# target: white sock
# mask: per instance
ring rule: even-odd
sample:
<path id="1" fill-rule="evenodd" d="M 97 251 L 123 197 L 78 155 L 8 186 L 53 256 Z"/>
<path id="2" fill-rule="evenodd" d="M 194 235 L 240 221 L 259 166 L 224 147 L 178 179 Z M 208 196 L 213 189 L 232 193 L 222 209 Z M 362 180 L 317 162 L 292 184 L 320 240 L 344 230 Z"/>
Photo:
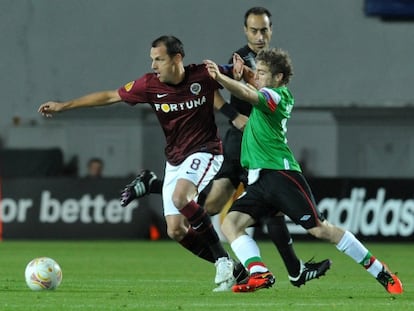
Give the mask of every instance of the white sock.
<path id="1" fill-rule="evenodd" d="M 244 266 L 249 269 L 250 273 L 260 272 L 264 272 L 268 271 L 267 267 L 263 263 L 260 256 L 260 251 L 256 243 L 250 236 L 246 235 L 242 235 L 236 239 L 231 243 L 231 247 L 233 251 Z M 248 267 L 249 263 L 253 262 L 257 263 L 249 267 Z"/>
<path id="2" fill-rule="evenodd" d="M 346 231 L 343 236 L 339 242 L 336 246 L 338 250 L 344 253 L 350 257 L 355 261 L 363 266 L 369 273 L 375 277 L 381 272 L 383 266 L 381 262 L 376 259 L 356 237 L 350 232 Z"/>
<path id="3" fill-rule="evenodd" d="M 364 258 L 368 252 L 368 251 L 355 237 L 351 232 L 347 231 L 346 230 L 343 236 L 337 245 L 336 244 L 337 249 L 346 254 L 352 258 L 358 263 L 360 263 Z"/>
<path id="4" fill-rule="evenodd" d="M 375 277 L 377 277 L 380 272 L 382 271 L 383 267 L 383 265 L 379 260 L 375 259 L 375 260 L 372 264 L 367 270 L 369 273 Z"/>

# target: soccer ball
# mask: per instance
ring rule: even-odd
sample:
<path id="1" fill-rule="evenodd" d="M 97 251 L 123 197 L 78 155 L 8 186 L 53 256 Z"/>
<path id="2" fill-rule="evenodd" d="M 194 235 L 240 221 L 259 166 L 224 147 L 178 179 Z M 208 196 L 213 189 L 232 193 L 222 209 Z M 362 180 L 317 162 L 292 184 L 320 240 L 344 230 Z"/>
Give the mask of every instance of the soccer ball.
<path id="1" fill-rule="evenodd" d="M 25 280 L 27 285 L 30 289 L 35 291 L 44 290 L 50 290 L 55 289 L 61 284 L 62 278 L 62 271 L 60 267 L 56 261 L 50 258 L 46 257 L 40 257 L 34 259 L 27 264 L 25 271 Z"/>

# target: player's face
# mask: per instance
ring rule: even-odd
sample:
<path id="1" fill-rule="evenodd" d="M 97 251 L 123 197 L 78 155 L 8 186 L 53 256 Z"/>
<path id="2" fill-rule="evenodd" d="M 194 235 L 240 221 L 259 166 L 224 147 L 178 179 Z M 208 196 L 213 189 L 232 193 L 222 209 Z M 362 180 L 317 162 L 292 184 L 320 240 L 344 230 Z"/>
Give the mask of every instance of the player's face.
<path id="1" fill-rule="evenodd" d="M 257 89 L 260 89 L 264 87 L 276 87 L 280 86 L 281 80 L 283 76 L 281 73 L 276 74 L 276 76 L 272 76 L 271 72 L 268 67 L 265 63 L 260 61 L 256 65 L 255 80 Z"/>
<path id="2" fill-rule="evenodd" d="M 265 48 L 269 47 L 270 42 L 272 34 L 272 30 L 268 16 L 264 14 L 262 15 L 256 15 L 252 14 L 248 16 L 246 22 L 247 26 L 243 27 L 246 35 L 247 41 L 248 46 L 256 53 Z"/>
<path id="3" fill-rule="evenodd" d="M 174 77 L 175 69 L 176 65 L 173 58 L 172 58 L 167 54 L 167 50 L 164 44 L 159 46 L 151 48 L 150 56 L 152 60 L 152 64 L 151 66 L 160 81 L 166 83 L 171 83 L 175 80 Z"/>

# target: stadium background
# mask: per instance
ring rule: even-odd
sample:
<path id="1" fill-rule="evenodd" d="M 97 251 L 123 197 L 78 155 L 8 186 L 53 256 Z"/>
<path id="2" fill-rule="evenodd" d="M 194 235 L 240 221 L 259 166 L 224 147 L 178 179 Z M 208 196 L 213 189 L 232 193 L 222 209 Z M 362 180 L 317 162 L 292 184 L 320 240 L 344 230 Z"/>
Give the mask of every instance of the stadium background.
<path id="1" fill-rule="evenodd" d="M 0 5 L 0 67 L 2 72 L 0 118 L 2 185 L 3 208 L 2 217 L 14 220 L 4 224 L 5 234 L 8 225 L 23 225 L 15 222 L 13 204 L 22 199 L 35 198 L 52 187 L 65 165 L 77 164 L 80 178 L 85 174 L 86 161 L 97 154 L 104 159 L 106 182 L 118 181 L 108 195 L 116 198 L 118 187 L 140 168 L 147 167 L 162 175 L 164 159 L 163 152 L 164 139 L 154 116 L 148 108 L 132 109 L 123 104 L 108 108 L 72 111 L 47 120 L 37 114 L 37 107 L 43 102 L 51 99 L 64 100 L 102 89 L 116 88 L 150 70 L 149 46 L 152 40 L 162 34 L 174 34 L 184 42 L 186 53 L 185 63 L 201 62 L 206 57 L 225 64 L 233 50 L 246 43 L 242 29 L 244 11 L 255 5 L 265 5 L 273 14 L 273 45 L 282 47 L 290 52 L 294 63 L 295 75 L 291 86 L 296 98 L 295 114 L 289 125 L 289 142 L 298 157 L 304 152 L 315 179 L 338 178 L 347 181 L 351 178 L 368 178 L 381 184 L 371 192 L 372 198 L 388 179 L 409 183 L 414 175 L 414 126 L 411 120 L 414 115 L 412 52 L 414 23 L 410 20 L 386 21 L 376 16 L 366 16 L 363 1 L 296 0 L 290 1 L 213 1 L 123 0 L 56 1 L 46 0 L 1 0 Z M 31 160 L 36 160 L 39 151 L 46 152 L 47 160 L 56 155 L 56 149 L 58 153 L 55 173 L 49 173 L 44 188 L 22 195 L 30 182 L 23 178 Z M 95 185 L 85 184 L 75 195 L 66 191 L 71 180 L 58 191 L 61 198 L 81 197 L 96 190 Z M 403 192 L 391 199 L 406 200 L 412 198 L 412 191 L 408 185 Z M 158 196 L 146 198 L 145 205 L 158 209 L 161 203 Z M 41 173 L 47 168 L 43 163 L 31 177 L 42 178 Z M 218 121 L 223 133 L 227 124 L 218 114 Z M 349 197 L 351 190 L 348 186 L 338 197 Z M 414 217 L 410 207 L 406 215 L 409 225 Z"/>

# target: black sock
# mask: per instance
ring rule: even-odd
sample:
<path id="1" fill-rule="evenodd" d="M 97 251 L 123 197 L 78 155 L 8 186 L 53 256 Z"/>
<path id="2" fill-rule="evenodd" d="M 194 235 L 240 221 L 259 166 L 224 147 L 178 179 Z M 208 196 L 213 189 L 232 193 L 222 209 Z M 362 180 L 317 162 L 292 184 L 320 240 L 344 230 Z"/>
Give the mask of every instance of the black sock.
<path id="1" fill-rule="evenodd" d="M 213 255 L 215 260 L 221 257 L 228 257 L 227 253 L 224 249 L 220 242 L 218 235 L 213 226 L 210 218 L 206 212 L 195 202 L 191 201 L 179 211 L 187 218 L 192 228 L 201 235 L 200 236 L 209 247 Z"/>
<path id="2" fill-rule="evenodd" d="M 201 258 L 210 262 L 214 263 L 215 261 L 214 257 L 209 247 L 204 242 L 198 233 L 195 231 L 190 227 L 187 233 L 184 237 L 179 243 L 185 248 L 197 256 Z"/>
<path id="3" fill-rule="evenodd" d="M 299 275 L 300 269 L 300 260 L 297 256 L 293 248 L 293 243 L 285 221 L 284 216 L 276 216 L 275 218 L 269 219 L 267 226 L 270 237 L 279 252 L 280 255 L 290 276 L 295 277 Z"/>

